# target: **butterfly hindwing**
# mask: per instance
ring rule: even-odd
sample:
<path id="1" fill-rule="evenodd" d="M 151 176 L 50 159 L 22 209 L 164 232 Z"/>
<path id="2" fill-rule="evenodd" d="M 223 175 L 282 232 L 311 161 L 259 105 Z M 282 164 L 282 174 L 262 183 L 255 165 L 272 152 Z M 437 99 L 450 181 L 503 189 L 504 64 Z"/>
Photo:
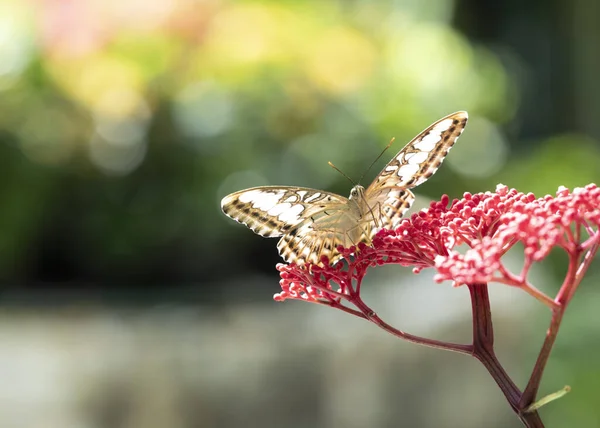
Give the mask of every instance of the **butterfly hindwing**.
<path id="1" fill-rule="evenodd" d="M 310 263 L 317 264 L 321 262 L 322 256 L 326 256 L 330 263 L 334 263 L 341 257 L 337 249 L 340 246 L 346 247 L 353 244 L 348 244 L 347 236 L 343 230 L 334 228 L 320 229 L 315 229 L 313 223 L 305 222 L 305 223 L 280 239 L 277 245 L 278 250 L 283 259 L 290 263 Z"/>
<path id="2" fill-rule="evenodd" d="M 380 192 L 377 199 L 368 200 L 369 206 L 373 206 L 375 217 L 373 220 L 374 224 L 371 230 L 370 239 L 382 228 L 394 230 L 399 224 L 402 219 L 404 214 L 411 206 L 415 199 L 414 195 L 409 189 L 397 188 L 390 188 L 385 192 Z"/>

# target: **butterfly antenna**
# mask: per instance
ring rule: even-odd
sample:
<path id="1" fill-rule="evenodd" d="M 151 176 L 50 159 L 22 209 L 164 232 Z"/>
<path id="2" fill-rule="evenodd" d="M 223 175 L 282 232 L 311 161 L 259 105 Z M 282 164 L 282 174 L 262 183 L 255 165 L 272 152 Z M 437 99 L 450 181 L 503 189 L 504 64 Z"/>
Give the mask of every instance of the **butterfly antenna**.
<path id="1" fill-rule="evenodd" d="M 356 183 L 347 175 L 338 168 L 331 162 L 329 161 L 328 163 L 330 167 L 331 167 L 334 169 L 347 179 L 354 185 L 352 186 L 356 186 L 357 183 Z"/>
<path id="2" fill-rule="evenodd" d="M 370 170 L 375 164 L 391 146 L 395 140 L 395 137 L 392 137 L 390 141 L 382 151 L 362 175 L 359 181 L 360 183 L 364 177 Z"/>

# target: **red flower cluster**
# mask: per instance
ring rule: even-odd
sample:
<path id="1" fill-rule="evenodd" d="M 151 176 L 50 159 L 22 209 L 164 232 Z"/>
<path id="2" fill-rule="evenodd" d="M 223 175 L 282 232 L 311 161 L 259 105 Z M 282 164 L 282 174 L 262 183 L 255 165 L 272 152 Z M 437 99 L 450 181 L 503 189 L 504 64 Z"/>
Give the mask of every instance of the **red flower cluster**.
<path id="1" fill-rule="evenodd" d="M 456 222 L 451 225 L 455 233 L 474 238 L 469 241 L 470 248 L 464 255 L 454 251 L 447 256 L 441 256 L 436 259 L 437 281 L 451 279 L 457 284 L 496 281 L 519 286 L 526 284 L 526 276 L 532 264 L 545 258 L 553 248 L 559 247 L 571 254 L 587 249 L 599 240 L 598 227 L 600 223 L 600 188 L 592 184 L 584 188 L 575 189 L 572 193 L 564 187 L 558 190 L 556 197 L 548 196 L 536 200 L 533 195 L 523 195 L 499 185 L 496 195 L 485 195 L 475 206 L 482 207 L 469 218 L 459 211 Z M 520 274 L 516 276 L 507 271 L 501 262 L 501 256 L 518 241 L 523 245 L 525 258 L 524 266 Z M 474 232 L 465 222 L 476 224 L 486 223 L 492 226 L 478 236 Z M 582 232 L 587 238 L 582 239 Z"/>
<path id="2" fill-rule="evenodd" d="M 360 289 L 360 283 L 369 267 L 392 263 L 413 267 L 416 273 L 427 267 L 436 267 L 436 281 L 452 280 L 457 285 L 495 281 L 524 288 L 548 304 L 549 300 L 528 284 L 526 278 L 532 264 L 545 258 L 553 248 L 560 247 L 573 256 L 596 250 L 600 241 L 600 188 L 591 184 L 583 188 L 578 188 L 571 192 L 565 188 L 560 188 L 555 197 L 549 196 L 537 199 L 533 194 L 524 194 L 499 184 L 496 191 L 474 194 L 466 193 L 461 200 L 454 200 L 449 206 L 449 198 L 444 195 L 440 201 L 404 220 L 396 230 L 381 230 L 373 240 L 373 246 L 362 245 L 341 250 L 346 262 L 330 266 L 325 259 L 322 266 L 312 265 L 307 267 L 279 264 L 282 291 L 274 296 L 275 300 L 300 299 L 339 307 L 342 299 L 355 303 Z M 510 273 L 502 263 L 502 256 L 518 242 L 524 247 L 525 263 L 520 274 Z M 455 248 L 463 243 L 469 247 L 466 252 L 460 253 Z"/>

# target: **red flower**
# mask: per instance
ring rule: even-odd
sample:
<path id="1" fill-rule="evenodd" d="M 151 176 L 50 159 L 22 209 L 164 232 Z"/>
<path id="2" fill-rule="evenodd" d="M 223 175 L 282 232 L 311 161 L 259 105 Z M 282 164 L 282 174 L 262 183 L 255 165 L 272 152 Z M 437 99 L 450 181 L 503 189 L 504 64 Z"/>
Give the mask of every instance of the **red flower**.
<path id="1" fill-rule="evenodd" d="M 494 210 L 487 210 L 485 214 L 476 219 L 475 222 L 491 222 L 494 226 L 481 235 L 469 241 L 470 249 L 463 255 L 454 250 L 447 256 L 440 256 L 436 259 L 437 281 L 452 280 L 458 284 L 494 281 L 516 286 L 531 287 L 527 282 L 527 275 L 533 263 L 538 262 L 547 257 L 553 248 L 561 248 L 571 256 L 597 245 L 600 238 L 598 230 L 600 223 L 600 189 L 592 183 L 584 188 L 577 188 L 572 192 L 565 188 L 560 188 L 555 197 L 549 196 L 537 199 L 530 195 L 524 195 L 500 186 L 492 199 L 498 202 Z M 520 273 L 512 274 L 502 263 L 502 256 L 517 243 L 521 243 L 524 248 L 524 266 Z M 458 215 L 459 219 L 455 231 L 465 231 L 464 223 L 472 221 L 463 213 Z"/>

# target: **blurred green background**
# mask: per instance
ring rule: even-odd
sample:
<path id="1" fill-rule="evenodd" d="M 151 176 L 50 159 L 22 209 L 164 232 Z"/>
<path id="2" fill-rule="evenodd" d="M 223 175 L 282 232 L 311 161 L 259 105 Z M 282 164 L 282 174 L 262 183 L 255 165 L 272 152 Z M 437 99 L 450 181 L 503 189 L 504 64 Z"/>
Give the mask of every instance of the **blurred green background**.
<path id="1" fill-rule="evenodd" d="M 498 427 L 519 426 L 497 388 L 476 361 L 399 342 L 351 316 L 302 303 L 275 304 L 270 298 L 278 289 L 276 240 L 261 239 L 221 214 L 218 202 L 227 193 L 256 185 L 280 184 L 316 187 L 347 195 L 352 184 L 326 165 L 329 160 L 357 181 L 393 136 L 397 141 L 363 180 L 367 184 L 395 151 L 433 121 L 456 110 L 467 110 L 471 116 L 465 132 L 436 176 L 417 189 L 416 209 L 441 196 L 494 189 L 498 182 L 542 197 L 563 185 L 572 188 L 600 180 L 600 3 L 594 0 L 519 1 L 465 0 L 254 0 L 5 0 L 0 6 L 0 276 L 2 303 L 0 333 L 0 427 L 175 427 Z M 600 294 L 591 288 L 600 273 L 596 262 L 567 316 L 541 392 L 550 393 L 569 383 L 574 392 L 541 411 L 548 427 L 600 427 L 597 310 Z M 414 277 L 407 268 L 385 267 L 368 275 L 368 298 L 387 321 L 404 330 L 443 339 L 469 341 L 469 304 L 466 290 L 431 283 L 431 271 Z M 523 293 L 497 286 L 492 289 L 500 356 L 521 386 L 526 381 L 545 331 L 548 314 Z M 554 256 L 534 273 L 534 283 L 549 293 L 555 292 L 565 271 L 564 257 Z"/>

